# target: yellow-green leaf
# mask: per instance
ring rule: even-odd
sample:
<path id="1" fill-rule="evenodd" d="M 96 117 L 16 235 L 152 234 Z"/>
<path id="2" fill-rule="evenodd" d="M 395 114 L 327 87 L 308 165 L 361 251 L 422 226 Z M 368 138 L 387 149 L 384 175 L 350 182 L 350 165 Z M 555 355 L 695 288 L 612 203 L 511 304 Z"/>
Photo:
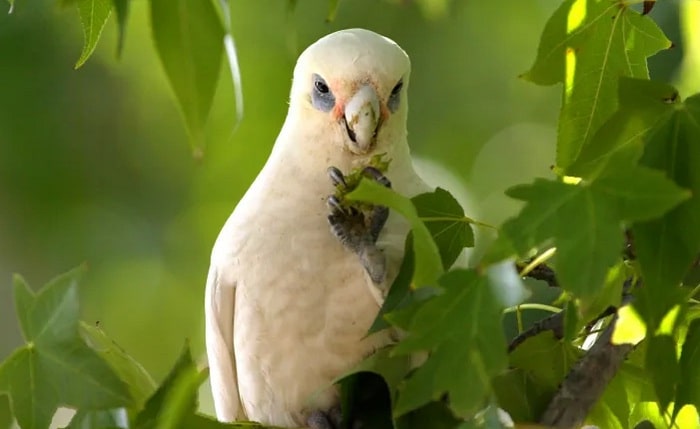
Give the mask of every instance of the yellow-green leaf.
<path id="1" fill-rule="evenodd" d="M 82 66 L 93 53 L 105 24 L 111 12 L 112 2 L 109 0 L 78 0 L 76 4 L 79 12 L 84 35 L 84 43 L 82 52 L 78 60 L 75 65 L 76 69 Z"/>

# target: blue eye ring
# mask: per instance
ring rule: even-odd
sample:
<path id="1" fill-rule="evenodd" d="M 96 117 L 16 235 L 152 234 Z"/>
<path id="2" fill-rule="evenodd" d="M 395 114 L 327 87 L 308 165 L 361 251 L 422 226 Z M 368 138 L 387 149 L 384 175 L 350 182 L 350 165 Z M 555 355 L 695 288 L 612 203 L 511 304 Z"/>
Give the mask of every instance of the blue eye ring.
<path id="1" fill-rule="evenodd" d="M 318 74 L 312 74 L 313 83 L 311 93 L 311 105 L 318 110 L 325 112 L 330 112 L 335 106 L 335 97 L 325 80 Z"/>

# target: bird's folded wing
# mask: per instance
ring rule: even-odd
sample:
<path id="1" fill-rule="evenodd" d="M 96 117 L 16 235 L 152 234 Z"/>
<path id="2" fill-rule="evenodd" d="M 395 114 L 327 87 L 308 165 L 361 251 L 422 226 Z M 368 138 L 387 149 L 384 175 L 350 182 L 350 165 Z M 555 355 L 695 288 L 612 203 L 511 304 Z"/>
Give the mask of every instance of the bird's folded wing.
<path id="1" fill-rule="evenodd" d="M 219 420 L 228 422 L 246 419 L 240 401 L 233 343 L 233 321 L 235 298 L 235 285 L 222 283 L 222 278 L 218 275 L 216 266 L 211 265 L 207 280 L 205 302 L 205 316 L 206 344 L 210 373 L 210 380 L 216 413 Z"/>

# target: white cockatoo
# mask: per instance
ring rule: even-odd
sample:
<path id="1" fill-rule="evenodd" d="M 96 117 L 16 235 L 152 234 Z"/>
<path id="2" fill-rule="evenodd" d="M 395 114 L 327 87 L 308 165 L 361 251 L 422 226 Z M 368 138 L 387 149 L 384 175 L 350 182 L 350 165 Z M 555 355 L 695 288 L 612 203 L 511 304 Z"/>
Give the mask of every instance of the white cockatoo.
<path id="1" fill-rule="evenodd" d="M 408 225 L 399 215 L 377 206 L 369 215 L 344 206 L 331 194 L 344 183 L 343 175 L 361 168 L 368 175 L 408 197 L 430 190 L 414 171 L 406 139 L 407 98 L 410 64 L 407 54 L 392 40 L 365 29 L 348 29 L 325 36 L 302 52 L 295 67 L 288 114 L 267 162 L 222 229 L 213 249 L 205 296 L 206 342 L 212 390 L 217 418 L 223 421 L 250 420 L 282 427 L 336 428 L 339 396 L 331 382 L 392 338 L 388 331 L 366 336 L 401 262 Z M 384 176 L 375 168 L 365 168 L 373 156 L 384 153 L 391 162 Z"/>

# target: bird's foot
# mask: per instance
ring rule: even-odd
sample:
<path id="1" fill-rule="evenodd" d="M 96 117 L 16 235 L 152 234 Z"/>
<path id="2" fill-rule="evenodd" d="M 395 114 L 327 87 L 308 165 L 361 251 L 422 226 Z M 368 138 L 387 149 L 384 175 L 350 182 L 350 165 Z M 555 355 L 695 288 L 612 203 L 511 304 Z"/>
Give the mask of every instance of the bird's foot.
<path id="1" fill-rule="evenodd" d="M 343 429 L 347 428 L 356 429 L 361 429 L 362 425 L 358 422 L 354 422 L 351 424 L 343 424 L 343 418 L 340 406 L 332 407 L 328 412 L 325 412 L 318 410 L 311 413 L 307 420 L 307 425 L 309 429 Z"/>
<path id="2" fill-rule="evenodd" d="M 389 216 L 389 210 L 386 206 L 376 205 L 372 206 L 366 211 L 353 205 L 344 204 L 337 195 L 330 195 L 327 200 L 330 211 L 328 218 L 333 235 L 346 247 L 358 255 L 364 267 L 375 284 L 380 284 L 384 279 L 386 274 L 385 259 L 384 254 L 376 246 L 377 239 Z M 362 169 L 362 175 L 372 179 L 387 187 L 391 187 L 390 181 L 376 168 L 369 166 Z M 334 167 L 329 167 L 328 173 L 334 185 L 343 192 L 348 191 L 345 177 L 341 171 Z"/>

